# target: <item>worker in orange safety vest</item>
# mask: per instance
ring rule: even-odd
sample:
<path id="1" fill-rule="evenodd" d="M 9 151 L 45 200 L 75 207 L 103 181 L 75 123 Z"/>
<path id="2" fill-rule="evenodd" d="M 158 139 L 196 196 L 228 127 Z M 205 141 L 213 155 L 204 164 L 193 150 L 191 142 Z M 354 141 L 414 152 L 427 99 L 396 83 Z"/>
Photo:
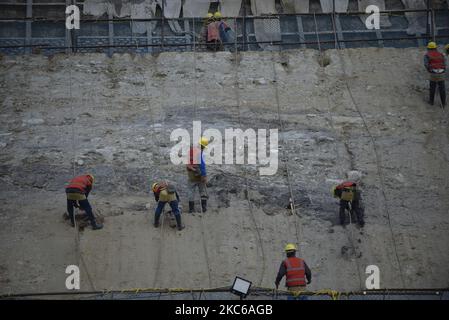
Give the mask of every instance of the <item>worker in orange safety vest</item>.
<path id="1" fill-rule="evenodd" d="M 275 281 L 276 289 L 277 289 L 281 280 L 285 275 L 286 279 L 285 284 L 288 291 L 296 292 L 305 290 L 307 284 L 310 284 L 312 276 L 311 271 L 304 260 L 300 258 L 296 257 L 297 248 L 295 244 L 290 243 L 285 246 L 285 250 L 287 258 L 283 260 L 281 264 Z"/>

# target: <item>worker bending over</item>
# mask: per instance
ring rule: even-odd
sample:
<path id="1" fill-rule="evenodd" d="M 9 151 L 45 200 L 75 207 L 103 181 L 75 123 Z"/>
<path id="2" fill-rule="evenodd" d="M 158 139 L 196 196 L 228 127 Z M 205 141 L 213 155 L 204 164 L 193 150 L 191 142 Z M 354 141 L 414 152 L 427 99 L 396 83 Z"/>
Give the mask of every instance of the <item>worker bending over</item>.
<path id="1" fill-rule="evenodd" d="M 65 188 L 67 199 L 67 209 L 71 224 L 73 228 L 75 226 L 74 207 L 79 208 L 85 211 L 87 216 L 91 223 L 93 230 L 103 229 L 103 224 L 97 223 L 92 211 L 92 208 L 87 198 L 89 194 L 93 187 L 94 179 L 93 175 L 89 174 L 87 175 L 83 175 L 73 178 Z"/>
<path id="2" fill-rule="evenodd" d="M 355 214 L 358 224 L 362 227 L 364 226 L 363 209 L 361 205 L 361 192 L 357 188 L 356 182 L 350 181 L 346 181 L 332 188 L 332 195 L 336 198 L 340 199 L 340 208 L 339 212 L 340 222 L 342 226 L 345 226 L 345 222 L 346 216 L 345 211 L 348 210 L 351 216 L 351 217 Z"/>
<path id="3" fill-rule="evenodd" d="M 166 181 L 152 183 L 152 190 L 154 194 L 155 200 L 158 203 L 155 211 L 154 224 L 155 228 L 159 227 L 159 220 L 166 203 L 168 202 L 171 208 L 176 220 L 178 230 L 184 229 L 181 219 L 181 213 L 178 206 L 179 202 L 179 196 L 174 186 Z"/>

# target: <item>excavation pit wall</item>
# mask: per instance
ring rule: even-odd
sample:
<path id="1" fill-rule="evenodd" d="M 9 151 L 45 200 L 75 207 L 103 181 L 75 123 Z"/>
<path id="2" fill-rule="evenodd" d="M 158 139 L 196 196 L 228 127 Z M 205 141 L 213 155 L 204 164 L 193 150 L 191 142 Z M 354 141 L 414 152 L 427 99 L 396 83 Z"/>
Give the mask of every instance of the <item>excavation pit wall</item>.
<path id="1" fill-rule="evenodd" d="M 3 258 L 0 267 L 0 292 L 49 291 L 65 290 L 66 266 L 81 263 L 76 253 L 74 230 L 61 218 L 66 208 L 64 186 L 73 174 L 73 159 L 76 173 L 92 172 L 97 180 L 89 200 L 105 217 L 105 228 L 100 231 L 84 230 L 80 236 L 80 247 L 86 266 L 81 266 L 81 288 L 92 289 L 88 274 L 96 289 L 167 287 L 185 288 L 230 286 L 236 274 L 248 279 L 258 286 L 272 287 L 286 242 L 300 243 L 300 253 L 314 272 L 310 289 L 358 290 L 365 287 L 365 266 L 378 265 L 382 288 L 435 288 L 448 286 L 449 256 L 449 198 L 447 194 L 449 172 L 448 113 L 427 104 L 427 77 L 422 65 L 423 49 L 350 49 L 325 51 L 325 68 L 318 63 L 323 60 L 315 50 L 271 52 L 163 53 L 157 56 L 84 54 L 73 55 L 4 57 L 0 60 L 1 145 L 1 180 L 0 253 Z M 200 120 L 203 128 L 279 129 L 277 90 L 282 127 L 279 136 L 279 168 L 275 176 L 260 176 L 256 165 L 208 165 L 210 201 L 207 214 L 187 214 L 187 193 L 185 168 L 170 163 L 170 133 L 177 128 L 192 129 L 192 120 Z M 163 178 L 173 181 L 179 190 L 186 229 L 178 233 L 165 223 L 159 230 L 152 226 L 155 201 L 149 191 L 152 181 Z M 329 188 L 349 175 L 360 178 L 366 221 L 364 229 L 351 226 L 344 229 L 338 225 L 338 201 L 331 197 Z M 290 192 L 286 177 L 286 158 L 298 216 L 288 211 Z"/>

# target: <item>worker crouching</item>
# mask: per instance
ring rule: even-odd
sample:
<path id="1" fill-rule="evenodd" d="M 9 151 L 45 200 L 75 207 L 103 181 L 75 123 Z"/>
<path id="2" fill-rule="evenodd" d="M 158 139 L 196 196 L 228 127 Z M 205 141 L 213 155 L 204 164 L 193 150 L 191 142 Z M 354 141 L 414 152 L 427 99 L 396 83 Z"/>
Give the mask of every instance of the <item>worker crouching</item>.
<path id="1" fill-rule="evenodd" d="M 162 182 L 157 182 L 153 183 L 152 188 L 157 205 L 155 212 L 154 225 L 156 228 L 159 227 L 159 220 L 166 203 L 168 202 L 171 208 L 176 220 L 178 230 L 184 229 L 181 219 L 181 213 L 178 206 L 179 202 L 179 196 L 177 192 L 175 187 L 171 184 L 164 181 Z"/>
<path id="2" fill-rule="evenodd" d="M 94 230 L 102 229 L 104 225 L 97 223 L 92 211 L 92 208 L 87 198 L 89 194 L 93 187 L 94 179 L 93 175 L 90 174 L 78 176 L 72 179 L 66 187 L 65 189 L 67 197 L 67 209 L 71 224 L 73 228 L 75 225 L 74 208 L 79 208 L 85 211 L 86 215 L 90 221 L 93 229 Z"/>
<path id="3" fill-rule="evenodd" d="M 295 244 L 290 243 L 285 246 L 286 258 L 281 264 L 275 281 L 276 289 L 278 289 L 279 284 L 281 280 L 285 275 L 286 278 L 285 283 L 287 290 L 296 293 L 300 292 L 305 290 L 307 284 L 311 283 L 312 276 L 311 271 L 304 260 L 300 258 L 296 257 L 297 248 Z"/>
<path id="4" fill-rule="evenodd" d="M 351 181 L 346 181 L 332 188 L 332 195 L 336 198 L 340 199 L 340 205 L 339 216 L 341 225 L 345 227 L 346 215 L 346 210 L 348 210 L 351 216 L 355 216 L 360 227 L 364 226 L 363 208 L 361 204 L 361 192 L 357 188 L 356 183 Z"/>

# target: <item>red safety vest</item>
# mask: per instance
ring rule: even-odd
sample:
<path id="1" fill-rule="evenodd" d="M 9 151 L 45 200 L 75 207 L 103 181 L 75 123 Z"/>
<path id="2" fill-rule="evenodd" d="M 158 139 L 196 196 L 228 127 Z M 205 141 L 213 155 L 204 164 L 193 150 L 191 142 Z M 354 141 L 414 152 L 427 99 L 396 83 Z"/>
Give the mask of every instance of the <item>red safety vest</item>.
<path id="1" fill-rule="evenodd" d="M 349 188 L 356 187 L 356 183 L 351 181 L 348 181 L 344 182 L 340 184 L 335 188 L 337 189 L 344 189 Z"/>
<path id="2" fill-rule="evenodd" d="M 92 182 L 91 178 L 87 175 L 81 175 L 83 176 L 78 176 L 72 179 L 66 187 L 66 189 L 77 189 L 81 191 L 82 193 L 86 193 L 88 190 L 92 188 Z"/>
<path id="3" fill-rule="evenodd" d="M 445 69 L 445 65 L 444 56 L 443 54 L 435 50 L 433 51 L 426 52 L 429 59 L 429 68 L 430 70 L 441 69 Z"/>
<path id="4" fill-rule="evenodd" d="M 159 193 L 164 190 L 167 189 L 167 185 L 168 186 L 166 182 L 165 181 L 163 182 L 159 182 L 157 187 L 155 193 Z"/>
<path id="5" fill-rule="evenodd" d="M 305 267 L 304 260 L 296 257 L 291 257 L 284 260 L 284 262 L 286 269 L 286 287 L 302 286 L 306 286 L 305 273 Z"/>
<path id="6" fill-rule="evenodd" d="M 218 41 L 220 40 L 219 31 L 219 26 L 218 22 L 215 21 L 210 23 L 207 26 L 207 40 L 208 42 L 213 41 Z"/>

